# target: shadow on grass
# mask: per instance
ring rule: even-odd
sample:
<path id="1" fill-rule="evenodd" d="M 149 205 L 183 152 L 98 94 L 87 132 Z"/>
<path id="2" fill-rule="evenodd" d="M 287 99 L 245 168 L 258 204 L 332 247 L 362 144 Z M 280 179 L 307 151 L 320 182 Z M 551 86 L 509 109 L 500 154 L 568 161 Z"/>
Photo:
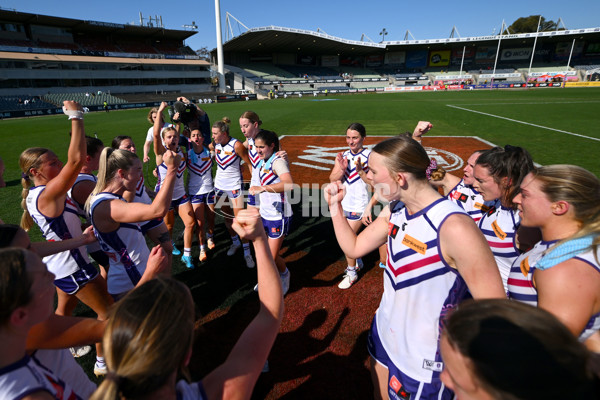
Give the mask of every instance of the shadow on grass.
<path id="1" fill-rule="evenodd" d="M 279 334 L 269 357 L 270 371 L 261 375 L 254 390 L 252 399 L 331 399 L 335 398 L 346 399 L 362 399 L 369 398 L 373 391 L 370 382 L 370 374 L 364 363 L 368 355 L 366 348 L 366 331 L 353 340 L 354 345 L 347 348 L 352 349 L 349 353 L 339 344 L 340 330 L 350 312 L 348 308 L 344 308 L 337 318 L 334 326 L 319 334 L 329 317 L 327 310 L 315 310 L 306 316 L 302 325 L 293 331 Z"/>

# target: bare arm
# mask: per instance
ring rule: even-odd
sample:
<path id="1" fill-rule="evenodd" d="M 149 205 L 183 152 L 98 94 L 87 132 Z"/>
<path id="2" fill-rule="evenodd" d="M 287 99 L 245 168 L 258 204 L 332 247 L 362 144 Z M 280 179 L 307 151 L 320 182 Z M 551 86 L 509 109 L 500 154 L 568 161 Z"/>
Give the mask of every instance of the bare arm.
<path id="1" fill-rule="evenodd" d="M 149 157 L 150 145 L 154 142 L 145 141 L 143 148 L 143 162 L 145 163 L 149 161 Z"/>
<path id="2" fill-rule="evenodd" d="M 438 181 L 430 180 L 430 184 L 431 184 L 435 187 L 441 187 L 443 191 L 444 196 L 447 196 L 450 191 L 459 183 L 461 179 L 452 174 L 446 173 L 443 179 Z M 414 130 L 412 136 L 413 139 L 420 143 L 422 142 L 422 136 L 429 132 L 434 126 L 428 121 L 419 121 Z"/>
<path id="3" fill-rule="evenodd" d="M 506 296 L 498 268 L 490 248 L 481 232 L 470 217 L 464 214 L 453 214 L 448 217 L 441 227 L 440 232 L 440 244 L 443 256 L 452 267 L 456 268 L 466 283 L 474 299 L 489 298 L 506 298 Z"/>
<path id="4" fill-rule="evenodd" d="M 356 165 L 356 169 L 359 176 L 363 182 L 370 186 L 372 186 L 372 182 L 371 181 L 368 177 L 366 172 L 364 169 L 364 164 L 358 159 L 355 164 Z"/>
<path id="5" fill-rule="evenodd" d="M 372 217 L 372 210 L 375 205 L 378 201 L 376 192 L 373 192 L 373 195 L 370 199 L 363 213 L 361 220 L 364 225 L 368 225 L 373 222 Z"/>
<path id="6" fill-rule="evenodd" d="M 414 130 L 412 136 L 413 139 L 420 143 L 421 143 L 422 139 L 422 135 L 426 134 L 427 132 L 433 128 L 433 125 L 428 121 L 419 121 Z"/>
<path id="7" fill-rule="evenodd" d="M 280 182 L 274 184 L 262 186 L 254 186 L 249 188 L 249 193 L 253 195 L 257 195 L 263 192 L 274 193 L 280 193 L 291 190 L 293 186 L 293 181 L 292 177 L 290 173 L 285 173 L 280 176 Z"/>
<path id="8" fill-rule="evenodd" d="M 279 275 L 270 252 L 266 236 L 257 210 L 250 209 L 240 211 L 233 223 L 233 227 L 240 237 L 253 241 L 256 255 L 260 305 L 260 309 L 257 315 L 244 331 L 224 363 L 205 377 L 203 383 L 208 399 L 249 399 L 253 388 L 270 351 L 278 332 L 284 310 L 282 289 Z"/>
<path id="9" fill-rule="evenodd" d="M 68 152 L 68 158 L 66 162 L 58 175 L 46 184 L 46 188 L 39 197 L 38 205 L 43 214 L 49 217 L 57 217 L 63 212 L 66 195 L 68 191 L 73 185 L 85 161 L 86 155 L 86 144 L 83 119 L 82 108 L 78 103 L 71 101 L 65 101 L 64 106 L 68 112 L 81 111 L 80 117 L 71 118 L 71 137 Z"/>
<path id="10" fill-rule="evenodd" d="M 106 322 L 90 318 L 75 317 L 69 316 L 60 316 L 52 313 L 51 316 L 46 320 L 33 326 L 28 332 L 26 346 L 27 350 L 42 349 L 58 349 L 79 346 L 101 342 Z"/>
<path id="11" fill-rule="evenodd" d="M 279 174 L 280 182 L 274 184 L 263 186 L 254 186 L 249 189 L 250 194 L 255 195 L 259 194 L 263 192 L 276 193 L 280 193 L 291 190 L 294 184 L 293 179 L 290 172 Z M 278 160 L 274 161 L 283 163 L 283 160 Z M 284 167 L 288 163 L 282 164 Z"/>
<path id="12" fill-rule="evenodd" d="M 237 141 L 234 146 L 235 153 L 242 158 L 242 159 L 247 166 L 250 173 L 252 173 L 252 165 L 249 158 L 247 148 L 239 141 Z"/>
<path id="13" fill-rule="evenodd" d="M 135 197 L 135 192 L 133 191 L 125 191 L 122 196 L 128 203 L 132 203 L 134 201 Z"/>
<path id="14" fill-rule="evenodd" d="M 167 106 L 167 102 L 162 102 L 157 112 L 156 117 L 154 120 L 153 135 L 153 145 L 154 151 L 156 158 L 156 164 L 159 165 L 162 161 L 161 157 L 165 152 L 166 150 L 162 143 L 161 132 L 164 123 L 163 118 L 163 112 Z"/>
<path id="15" fill-rule="evenodd" d="M 147 282 L 155 278 L 163 272 L 164 272 L 168 265 L 168 259 L 166 254 L 164 250 L 160 245 L 157 245 L 151 249 L 150 253 L 144 273 L 141 278 L 135 287 L 138 287 Z"/>
<path id="16" fill-rule="evenodd" d="M 176 170 L 181 160 L 181 157 L 168 150 L 164 155 L 164 161 L 167 165 L 167 172 L 163 186 L 151 204 L 135 203 L 129 203 L 118 200 L 105 201 L 97 205 L 94 210 L 94 224 L 100 231 L 104 232 L 114 230 L 114 223 L 127 223 L 144 221 L 163 217 L 169 210 L 172 199 L 174 185 L 176 178 Z"/>
<path id="17" fill-rule="evenodd" d="M 344 171 L 346 170 L 348 160 L 343 157 L 343 153 L 341 152 L 336 155 L 335 162 L 329 177 L 330 182 L 341 181 L 344 175 Z"/>
<path id="18" fill-rule="evenodd" d="M 576 337 L 581 334 L 592 315 L 600 312 L 600 276 L 597 270 L 583 261 L 572 258 L 546 270 L 534 270 L 534 283 L 538 293 L 538 307 L 542 308 L 555 315 Z"/>
<path id="19" fill-rule="evenodd" d="M 286 163 L 289 163 L 289 160 L 287 152 L 285 150 L 281 150 L 277 152 L 276 155 L 284 160 L 285 160 Z"/>
<path id="20" fill-rule="evenodd" d="M 347 219 L 344 216 L 341 201 L 344 196 L 344 191 L 343 186 L 340 181 L 329 184 L 325 189 L 325 198 L 329 205 L 336 238 L 340 247 L 347 256 L 353 258 L 358 258 L 363 256 L 376 249 L 381 245 L 386 242 L 390 212 L 388 206 L 383 210 L 375 221 L 368 226 L 357 236 L 348 223 Z"/>
<path id="21" fill-rule="evenodd" d="M 447 196 L 450 191 L 459 183 L 461 179 L 456 176 L 449 173 L 446 173 L 442 179 L 438 181 L 430 180 L 429 183 L 435 187 L 441 187 L 443 191 L 443 196 Z"/>
<path id="22" fill-rule="evenodd" d="M 44 257 L 50 255 L 74 249 L 94 242 L 97 240 L 94 234 L 91 226 L 84 231 L 82 235 L 76 238 L 69 239 L 58 241 L 31 242 L 31 247 L 40 257 Z"/>

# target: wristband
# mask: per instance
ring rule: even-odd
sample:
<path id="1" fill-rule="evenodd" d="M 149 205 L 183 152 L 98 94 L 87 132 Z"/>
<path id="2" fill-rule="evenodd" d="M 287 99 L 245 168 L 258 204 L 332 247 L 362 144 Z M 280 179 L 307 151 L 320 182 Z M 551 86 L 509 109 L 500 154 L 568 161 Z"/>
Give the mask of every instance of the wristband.
<path id="1" fill-rule="evenodd" d="M 83 117 L 84 111 L 80 110 L 69 110 L 64 106 L 61 108 L 63 109 L 63 113 L 69 117 L 68 119 L 70 120 L 73 119 L 83 120 Z"/>

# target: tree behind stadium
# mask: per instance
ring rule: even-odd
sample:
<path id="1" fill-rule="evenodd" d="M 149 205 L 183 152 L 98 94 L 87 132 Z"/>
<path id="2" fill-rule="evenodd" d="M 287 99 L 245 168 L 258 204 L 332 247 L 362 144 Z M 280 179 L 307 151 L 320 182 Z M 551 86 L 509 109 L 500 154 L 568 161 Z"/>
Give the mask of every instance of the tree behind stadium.
<path id="1" fill-rule="evenodd" d="M 509 34 L 528 33 L 537 31 L 537 26 L 539 20 L 540 22 L 539 31 L 546 31 L 557 30 L 558 22 L 547 20 L 542 16 L 540 21 L 540 15 L 531 15 L 527 17 L 523 17 L 519 18 L 512 23 L 503 34 Z M 564 30 L 564 28 L 559 28 L 559 30 Z"/>

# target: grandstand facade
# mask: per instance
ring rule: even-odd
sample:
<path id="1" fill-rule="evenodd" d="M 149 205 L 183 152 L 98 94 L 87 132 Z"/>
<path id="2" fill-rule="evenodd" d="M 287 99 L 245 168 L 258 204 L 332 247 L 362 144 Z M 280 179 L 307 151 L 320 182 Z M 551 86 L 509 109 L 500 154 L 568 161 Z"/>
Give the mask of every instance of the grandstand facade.
<path id="1" fill-rule="evenodd" d="M 262 93 L 272 92 L 289 94 L 350 93 L 364 91 L 386 91 L 451 89 L 504 88 L 540 86 L 547 87 L 561 87 L 565 81 L 571 84 L 597 79 L 600 74 L 600 28 L 594 28 L 495 36 L 418 40 L 391 41 L 380 43 L 346 40 L 318 32 L 271 26 L 251 29 L 224 43 L 224 54 L 227 84 L 234 89 Z"/>
<path id="2" fill-rule="evenodd" d="M 195 32 L 165 29 L 158 27 L 148 27 L 54 17 L 4 10 L 0 10 L 0 97 L 33 98 L 55 93 L 109 93 L 114 94 L 172 92 L 208 92 L 212 90 L 210 64 L 197 56 L 184 42 Z"/>

